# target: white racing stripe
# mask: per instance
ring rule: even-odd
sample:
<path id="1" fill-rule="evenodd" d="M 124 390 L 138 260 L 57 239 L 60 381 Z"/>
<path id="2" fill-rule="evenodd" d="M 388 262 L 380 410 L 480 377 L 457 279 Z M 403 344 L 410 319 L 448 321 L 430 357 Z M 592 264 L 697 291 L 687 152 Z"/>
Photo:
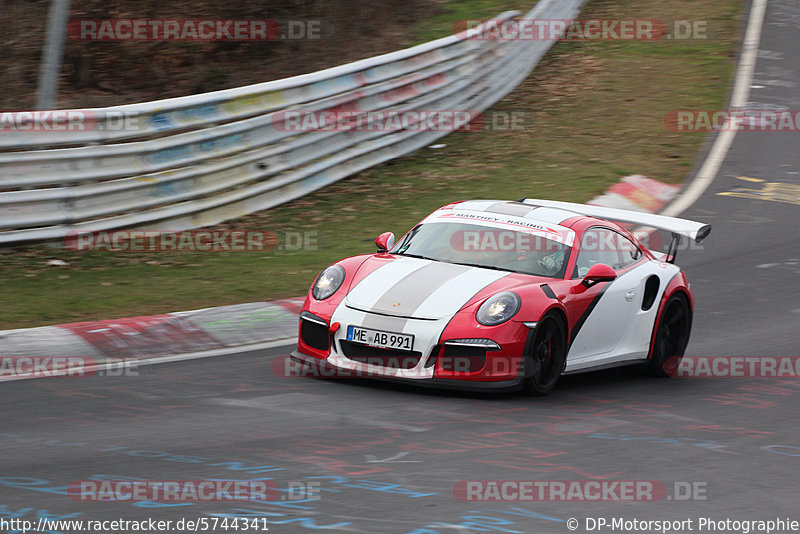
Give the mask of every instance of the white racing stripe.
<path id="1" fill-rule="evenodd" d="M 460 209 L 474 211 L 484 211 L 491 206 L 500 202 L 504 202 L 501 200 L 469 200 L 455 205 L 453 209 Z"/>
<path id="2" fill-rule="evenodd" d="M 404 317 L 423 317 L 416 313 L 420 305 L 432 294 L 449 281 L 458 276 L 470 271 L 471 267 L 459 265 L 451 263 L 434 261 L 428 265 L 409 274 L 401 279 L 394 281 L 387 285 L 386 292 L 372 305 L 371 312 Z M 424 318 L 437 318 L 441 315 L 437 315 Z"/>
<path id="3" fill-rule="evenodd" d="M 564 210 L 545 207 L 536 207 L 533 211 L 529 213 L 527 217 L 533 219 L 543 222 L 559 225 L 564 221 L 575 216 L 575 214 Z"/>
<path id="4" fill-rule="evenodd" d="M 362 309 L 371 309 L 378 300 L 398 281 L 419 269 L 431 264 L 431 261 L 417 258 L 404 257 L 393 261 L 377 269 L 368 275 L 349 291 L 345 299 L 347 303 Z"/>
<path id="5" fill-rule="evenodd" d="M 410 334 L 414 336 L 414 350 L 422 355 L 417 365 L 410 370 L 388 368 L 357 362 L 333 350 L 328 358 L 330 364 L 346 369 L 369 372 L 385 376 L 425 379 L 433 377 L 433 368 L 424 366 L 450 320 L 474 295 L 490 284 L 508 275 L 509 273 L 456 265 L 447 263 L 419 261 L 407 268 L 386 271 L 391 264 L 381 267 L 369 275 L 360 285 L 372 278 L 366 288 L 374 288 L 376 292 L 363 294 L 360 298 L 368 297 L 374 308 L 353 309 L 356 303 L 347 304 L 343 301 L 336 309 L 331 320 L 340 323 L 341 327 L 335 335 L 337 343 L 346 338 L 348 326 L 355 325 L 382 331 Z M 423 294 L 413 295 L 416 287 Z M 392 282 L 388 275 L 397 276 Z M 400 316 L 389 315 L 396 311 Z M 356 302 L 362 304 L 367 300 Z"/>
<path id="6" fill-rule="evenodd" d="M 377 328 L 376 322 L 390 324 L 396 328 L 400 326 L 398 318 L 438 319 L 452 316 L 457 312 L 477 293 L 489 284 L 508 275 L 508 272 L 490 270 L 444 262 L 430 261 L 419 267 L 422 262 L 399 269 L 388 269 L 392 264 L 379 268 L 363 280 L 356 288 L 362 290 L 357 294 L 353 291 L 348 295 L 346 304 L 361 311 L 372 312 L 369 321 L 369 326 Z"/>
<path id="7" fill-rule="evenodd" d="M 503 202 L 498 202 L 490 206 L 484 211 L 501 214 L 517 216 L 518 217 L 525 217 L 535 208 L 528 206 L 526 206 L 520 203 L 507 201 L 501 201 Z"/>
<path id="8" fill-rule="evenodd" d="M 440 317 L 451 316 L 457 312 L 477 293 L 490 284 L 508 275 L 510 273 L 473 268 L 468 271 L 451 279 L 436 290 L 416 309 L 415 316 L 422 317 Z"/>

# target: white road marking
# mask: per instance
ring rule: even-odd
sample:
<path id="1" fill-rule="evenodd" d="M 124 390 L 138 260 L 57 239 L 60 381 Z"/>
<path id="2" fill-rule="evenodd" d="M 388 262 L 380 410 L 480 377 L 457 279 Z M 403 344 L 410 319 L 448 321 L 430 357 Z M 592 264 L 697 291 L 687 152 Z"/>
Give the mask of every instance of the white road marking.
<path id="1" fill-rule="evenodd" d="M 374 455 L 364 455 L 368 463 L 385 463 L 389 462 L 398 463 L 421 463 L 421 461 L 409 460 L 399 460 L 404 457 L 411 453 L 403 451 L 405 452 L 400 452 L 389 458 L 383 459 L 379 459 Z"/>
<path id="2" fill-rule="evenodd" d="M 731 109 L 740 109 L 746 106 L 752 84 L 767 4 L 767 0 L 754 0 L 743 44 L 741 57 L 737 71 L 734 89 L 730 105 Z M 723 127 L 723 131 L 717 137 L 712 148 L 697 175 L 686 190 L 681 193 L 679 197 L 662 211 L 662 215 L 676 217 L 691 206 L 707 189 L 713 181 L 718 173 L 736 136 L 736 127 L 730 128 Z"/>
<path id="3" fill-rule="evenodd" d="M 289 337 L 281 339 L 252 344 L 235 346 L 183 354 L 168 355 L 139 359 L 132 358 L 126 359 L 119 359 L 99 364 L 73 368 L 63 371 L 68 372 L 88 374 L 112 369 L 116 371 L 122 366 L 137 367 L 212 357 L 229 355 L 284 346 L 290 347 L 297 345 L 297 337 Z M 51 378 L 47 376 L 20 376 L 12 375 L 10 376 L 0 376 L 0 382 L 45 378 Z M 62 378 L 59 374 L 54 376 Z"/>

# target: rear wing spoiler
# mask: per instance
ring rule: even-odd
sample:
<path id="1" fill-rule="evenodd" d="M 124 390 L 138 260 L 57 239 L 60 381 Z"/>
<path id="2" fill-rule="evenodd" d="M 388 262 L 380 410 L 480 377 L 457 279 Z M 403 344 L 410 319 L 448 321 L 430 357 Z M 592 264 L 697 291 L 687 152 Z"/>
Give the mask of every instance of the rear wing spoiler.
<path id="1" fill-rule="evenodd" d="M 518 201 L 527 205 L 560 209 L 570 211 L 580 215 L 589 216 L 654 228 L 672 233 L 674 239 L 678 236 L 684 236 L 699 243 L 709 235 L 711 230 L 711 225 L 684 219 L 614 208 L 557 201 L 543 200 L 524 198 Z"/>

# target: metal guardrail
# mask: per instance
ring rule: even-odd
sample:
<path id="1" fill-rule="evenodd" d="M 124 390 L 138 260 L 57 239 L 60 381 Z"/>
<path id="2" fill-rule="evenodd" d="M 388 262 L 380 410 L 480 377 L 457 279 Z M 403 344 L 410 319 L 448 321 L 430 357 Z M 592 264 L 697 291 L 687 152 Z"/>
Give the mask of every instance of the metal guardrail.
<path id="1" fill-rule="evenodd" d="M 281 204 L 360 171 L 424 147 L 449 132 L 422 129 L 333 131 L 322 129 L 301 132 L 276 129 L 276 118 L 286 111 L 316 112 L 344 108 L 357 112 L 390 111 L 465 110 L 479 113 L 514 89 L 530 72 L 554 42 L 518 39 L 486 40 L 468 39 L 462 33 L 400 51 L 301 76 L 217 92 L 132 105 L 85 110 L 96 118 L 96 128 L 62 132 L 0 130 L 0 244 L 63 238 L 71 233 L 138 227 L 175 231 L 213 224 Z M 541 0 L 524 18 L 547 19 L 573 19 L 586 0 Z M 109 127 L 122 116 L 136 119 L 136 129 Z M 493 20 L 509 20 L 519 14 L 507 11 Z"/>

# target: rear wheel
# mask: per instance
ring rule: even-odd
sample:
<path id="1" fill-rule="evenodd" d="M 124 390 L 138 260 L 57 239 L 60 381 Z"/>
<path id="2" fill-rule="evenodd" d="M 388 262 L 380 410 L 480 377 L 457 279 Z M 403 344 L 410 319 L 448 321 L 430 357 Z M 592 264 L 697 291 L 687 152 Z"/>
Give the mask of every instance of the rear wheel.
<path id="1" fill-rule="evenodd" d="M 691 314 L 688 302 L 684 296 L 679 293 L 670 297 L 665 306 L 656 329 L 653 350 L 649 363 L 649 367 L 652 374 L 661 377 L 677 375 L 678 366 L 684 354 L 689 339 L 691 328 Z"/>
<path id="2" fill-rule="evenodd" d="M 537 396 L 547 394 L 556 384 L 563 370 L 567 351 L 565 329 L 562 321 L 556 316 L 551 314 L 544 317 L 537 325 L 534 334 L 534 339 L 529 351 L 523 358 L 524 370 L 523 390 L 526 394 Z"/>

